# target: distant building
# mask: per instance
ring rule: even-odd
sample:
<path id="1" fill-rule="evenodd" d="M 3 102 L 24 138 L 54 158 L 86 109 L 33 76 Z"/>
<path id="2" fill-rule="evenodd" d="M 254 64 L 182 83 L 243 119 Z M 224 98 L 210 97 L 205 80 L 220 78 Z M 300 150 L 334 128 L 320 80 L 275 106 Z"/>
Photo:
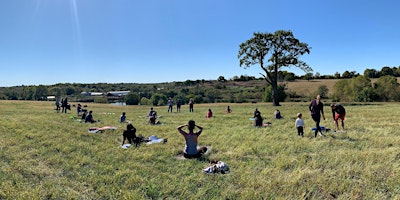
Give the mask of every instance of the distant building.
<path id="1" fill-rule="evenodd" d="M 56 99 L 56 97 L 54 96 L 47 96 L 47 100 L 51 101 Z"/>
<path id="2" fill-rule="evenodd" d="M 81 96 L 83 97 L 90 96 L 100 96 L 104 95 L 104 93 L 98 92 L 81 92 Z"/>
<path id="3" fill-rule="evenodd" d="M 129 94 L 131 92 L 129 91 L 109 91 L 111 92 L 107 92 L 107 96 L 125 96 Z"/>
<path id="4" fill-rule="evenodd" d="M 104 95 L 104 93 L 98 92 L 90 92 L 90 96 L 100 96 Z"/>

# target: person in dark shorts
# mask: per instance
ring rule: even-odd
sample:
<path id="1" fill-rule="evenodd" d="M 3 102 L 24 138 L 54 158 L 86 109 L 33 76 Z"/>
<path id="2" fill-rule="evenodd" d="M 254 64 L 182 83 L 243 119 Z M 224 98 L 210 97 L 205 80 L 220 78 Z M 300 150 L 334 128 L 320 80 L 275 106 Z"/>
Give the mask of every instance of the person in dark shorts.
<path id="1" fill-rule="evenodd" d="M 182 105 L 182 101 L 179 99 L 178 99 L 177 103 L 176 107 L 177 105 L 177 112 L 180 112 L 181 106 Z"/>
<path id="2" fill-rule="evenodd" d="M 168 112 L 172 112 L 173 110 L 173 104 L 174 102 L 172 98 L 170 97 L 168 100 Z"/>
<path id="3" fill-rule="evenodd" d="M 194 112 L 194 103 L 193 99 L 190 99 L 189 102 L 189 112 Z"/>
<path id="4" fill-rule="evenodd" d="M 303 119 L 302 118 L 302 113 L 298 113 L 297 116 L 297 118 L 295 122 L 295 126 L 297 130 L 298 136 L 302 137 L 304 136 L 304 132 L 305 124 Z"/>
<path id="5" fill-rule="evenodd" d="M 62 103 L 62 113 L 67 113 L 67 109 L 70 109 L 68 102 L 68 98 L 66 96 L 66 98 L 62 100 L 61 105 Z"/>

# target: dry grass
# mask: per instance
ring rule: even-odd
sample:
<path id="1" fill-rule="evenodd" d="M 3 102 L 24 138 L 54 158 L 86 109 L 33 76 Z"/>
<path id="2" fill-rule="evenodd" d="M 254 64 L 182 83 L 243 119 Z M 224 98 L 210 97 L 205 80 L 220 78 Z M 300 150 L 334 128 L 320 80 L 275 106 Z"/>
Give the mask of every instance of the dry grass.
<path id="1" fill-rule="evenodd" d="M 323 85 L 327 86 L 328 90 L 328 95 L 329 95 L 333 92 L 333 88 L 335 84 L 340 79 L 315 79 L 310 81 L 304 80 L 298 80 L 291 82 L 287 82 L 287 88 L 289 92 L 297 92 L 295 93 L 301 96 L 312 96 L 319 87 Z"/>
<path id="2" fill-rule="evenodd" d="M 326 137 L 314 138 L 310 129 L 314 125 L 308 114 L 307 103 L 282 103 L 280 109 L 284 117 L 281 121 L 272 119 L 272 114 L 276 107 L 271 107 L 271 103 L 243 104 L 229 104 L 233 110 L 233 114 L 225 114 L 225 109 L 228 104 L 195 104 L 195 112 L 189 113 L 187 107 L 183 105 L 181 113 L 167 113 L 167 107 L 155 107 L 156 111 L 163 116 L 159 119 L 165 124 L 158 126 L 150 126 L 146 124 L 147 106 L 117 106 L 98 104 L 89 104 L 89 109 L 93 110 L 95 119 L 102 119 L 101 125 L 116 125 L 120 130 L 96 134 L 88 133 L 86 129 L 97 124 L 81 124 L 70 118 L 71 114 L 55 113 L 51 102 L 0 101 L 0 199 L 400 199 L 400 138 L 398 127 L 400 108 L 398 103 L 389 103 L 362 105 L 344 105 L 348 113 L 346 117 L 347 132 L 338 134 L 328 133 Z M 212 146 L 212 151 L 205 159 L 193 160 L 176 160 L 176 153 L 184 148 L 183 138 L 175 128 L 193 118 L 197 123 L 205 128 L 199 140 L 201 145 Z M 117 123 L 121 111 L 125 111 L 139 133 L 148 136 L 154 134 L 160 137 L 168 137 L 168 143 L 164 144 L 144 145 L 139 148 L 121 149 L 121 133 L 126 125 Z M 230 166 L 231 172 L 225 175 L 206 175 L 200 171 L 208 165 L 208 159 L 222 160 Z M 256 106 L 272 125 L 265 128 L 254 128 L 249 119 Z M 303 111 L 306 125 L 305 138 L 299 138 L 294 127 L 295 114 Z M 323 126 L 332 127 L 333 123 L 328 110 L 326 110 L 327 120 L 322 122 Z M 210 119 L 204 117 L 208 108 L 213 110 L 215 117 Z"/>

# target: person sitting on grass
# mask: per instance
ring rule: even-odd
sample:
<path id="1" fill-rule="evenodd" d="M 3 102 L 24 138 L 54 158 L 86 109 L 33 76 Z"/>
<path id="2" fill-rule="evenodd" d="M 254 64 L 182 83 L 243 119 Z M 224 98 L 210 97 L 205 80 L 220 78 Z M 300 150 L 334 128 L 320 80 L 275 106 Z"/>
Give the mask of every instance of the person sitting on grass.
<path id="1" fill-rule="evenodd" d="M 133 125 L 129 123 L 126 128 L 126 130 L 124 130 L 123 135 L 122 145 L 123 145 L 125 144 L 125 140 L 128 140 L 128 143 L 132 145 L 134 143 L 135 143 L 137 147 L 138 145 L 136 141 L 136 129 Z"/>
<path id="2" fill-rule="evenodd" d="M 206 118 L 212 118 L 213 116 L 212 110 L 210 109 L 209 108 L 206 116 Z"/>
<path id="3" fill-rule="evenodd" d="M 126 114 L 124 111 L 120 117 L 120 123 L 127 122 L 126 119 Z"/>
<path id="4" fill-rule="evenodd" d="M 87 110 L 84 110 L 82 114 L 81 119 L 83 122 L 85 120 L 88 113 Z"/>
<path id="5" fill-rule="evenodd" d="M 151 117 L 150 118 L 148 123 L 151 125 L 162 124 L 158 121 L 157 120 L 157 113 L 155 112 L 153 112 Z"/>
<path id="6" fill-rule="evenodd" d="M 88 111 L 90 112 L 86 115 L 85 119 L 85 123 L 93 123 L 97 122 L 97 121 L 93 119 L 92 112 L 93 111 Z"/>
<path id="7" fill-rule="evenodd" d="M 152 117 L 155 112 L 153 108 L 154 107 L 151 107 L 149 113 L 149 117 Z"/>
<path id="8" fill-rule="evenodd" d="M 274 117 L 275 119 L 279 119 L 283 118 L 281 115 L 281 114 L 280 110 L 276 110 L 274 113 Z"/>
<path id="9" fill-rule="evenodd" d="M 254 112 L 254 118 L 255 122 L 254 125 L 256 127 L 262 127 L 263 125 L 263 116 L 262 118 L 261 113 L 256 107 L 256 110 Z"/>
<path id="10" fill-rule="evenodd" d="M 227 106 L 226 112 L 227 114 L 232 113 L 232 108 L 231 110 L 230 106 Z"/>
<path id="11" fill-rule="evenodd" d="M 198 138 L 202 132 L 203 128 L 200 126 L 196 125 L 194 120 L 190 120 L 187 124 L 181 125 L 177 127 L 178 132 L 185 138 L 185 148 L 183 152 L 183 156 L 188 159 L 193 158 L 198 158 L 200 157 L 207 151 L 207 147 L 198 147 Z M 188 127 L 189 132 L 184 132 L 186 131 L 182 130 L 184 127 Z M 196 128 L 198 129 L 195 133 L 194 130 Z"/>

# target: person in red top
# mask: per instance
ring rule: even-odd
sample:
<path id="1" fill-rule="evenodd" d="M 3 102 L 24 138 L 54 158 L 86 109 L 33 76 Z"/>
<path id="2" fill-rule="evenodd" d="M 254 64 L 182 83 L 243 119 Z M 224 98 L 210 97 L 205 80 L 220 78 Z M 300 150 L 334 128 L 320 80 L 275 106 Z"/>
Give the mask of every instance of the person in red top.
<path id="1" fill-rule="evenodd" d="M 331 104 L 332 114 L 336 127 L 337 130 L 339 130 L 338 120 L 340 119 L 341 121 L 341 125 L 343 130 L 345 130 L 344 127 L 344 123 L 346 112 L 345 108 L 342 105 L 338 104 Z"/>
<path id="2" fill-rule="evenodd" d="M 213 117 L 213 113 L 212 113 L 211 109 L 208 109 L 208 111 L 206 117 L 206 118 L 210 118 Z"/>

